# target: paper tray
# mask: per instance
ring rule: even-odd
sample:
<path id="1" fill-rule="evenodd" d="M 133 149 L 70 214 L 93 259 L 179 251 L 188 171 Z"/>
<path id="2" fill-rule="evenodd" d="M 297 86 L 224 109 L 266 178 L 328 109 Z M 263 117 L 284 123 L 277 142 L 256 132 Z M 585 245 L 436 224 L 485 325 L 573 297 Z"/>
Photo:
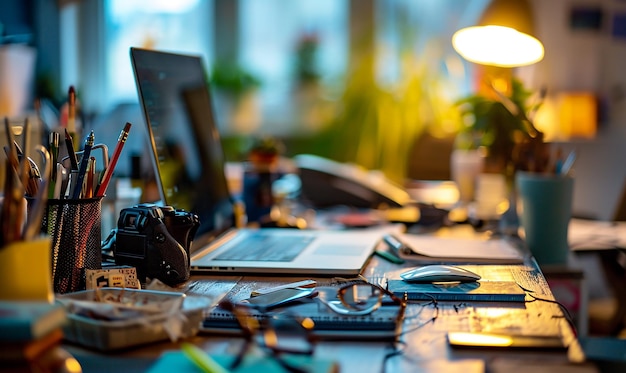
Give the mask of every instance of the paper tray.
<path id="1" fill-rule="evenodd" d="M 105 351 L 120 349 L 170 339 L 165 327 L 168 315 L 164 314 L 157 314 L 130 320 L 108 321 L 98 320 L 74 314 L 68 313 L 68 322 L 64 328 L 64 337 L 69 341 L 92 348 Z M 157 291 L 114 288 L 100 288 L 101 294 L 110 294 L 117 296 L 123 291 L 126 295 L 140 298 L 146 302 L 160 302 L 177 298 L 183 298 L 181 311 L 184 316 L 180 338 L 192 337 L 198 333 L 203 317 L 203 310 L 211 306 L 212 302 L 208 297 L 190 296 L 181 293 Z M 93 301 L 95 294 L 94 289 L 56 296 L 57 301 L 66 304 L 68 300 Z"/>

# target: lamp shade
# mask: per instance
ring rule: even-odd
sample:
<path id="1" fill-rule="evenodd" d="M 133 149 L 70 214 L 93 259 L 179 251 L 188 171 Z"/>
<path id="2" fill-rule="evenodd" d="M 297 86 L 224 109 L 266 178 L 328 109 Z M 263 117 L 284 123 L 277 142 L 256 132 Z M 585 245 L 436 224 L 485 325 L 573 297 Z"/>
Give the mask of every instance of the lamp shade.
<path id="1" fill-rule="evenodd" d="M 541 60 L 544 55 L 544 49 L 542 43 L 532 35 L 533 26 L 531 9 L 527 1 L 519 0 L 493 0 L 487 8 L 477 26 L 468 27 L 457 31 L 453 36 L 452 41 L 454 49 L 466 60 L 480 64 L 503 67 L 514 67 L 532 64 Z"/>

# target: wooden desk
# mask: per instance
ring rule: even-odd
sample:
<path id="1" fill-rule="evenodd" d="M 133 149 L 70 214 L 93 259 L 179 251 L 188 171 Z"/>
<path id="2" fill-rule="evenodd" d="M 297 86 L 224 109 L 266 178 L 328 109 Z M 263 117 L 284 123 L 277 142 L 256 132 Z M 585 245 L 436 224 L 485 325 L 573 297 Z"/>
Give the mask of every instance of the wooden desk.
<path id="1" fill-rule="evenodd" d="M 544 277 L 533 260 L 529 259 L 524 265 L 488 265 L 470 267 L 487 279 L 514 280 L 537 297 L 548 301 L 534 301 L 527 295 L 527 303 L 501 303 L 439 302 L 438 318 L 433 322 L 427 322 L 436 312 L 432 305 L 423 306 L 425 302 L 410 303 L 407 310 L 402 340 L 405 344 L 403 354 L 388 359 L 385 372 L 430 372 L 461 371 L 465 373 L 476 372 L 501 372 L 528 371 L 536 368 L 542 371 L 572 371 L 597 372 L 593 365 L 584 362 L 583 352 L 570 326 L 557 305 L 549 302 L 554 298 Z M 449 348 L 446 339 L 446 332 L 451 330 L 460 331 L 506 331 L 523 334 L 560 333 L 568 348 L 567 352 L 542 351 L 496 350 L 465 350 Z M 98 371 L 133 372 L 144 370 L 164 351 L 179 348 L 179 343 L 165 342 L 109 354 L 93 352 L 77 346 L 67 345 L 68 349 L 82 364 L 86 372 Z M 381 372 L 385 354 L 389 352 L 389 342 L 323 341 L 317 345 L 315 354 L 339 361 L 341 372 Z M 303 278 L 244 276 L 193 276 L 180 290 L 190 294 L 220 295 L 227 292 L 235 300 L 248 297 L 252 289 Z M 243 342 L 242 338 L 201 334 L 190 340 L 211 354 L 236 353 Z M 389 263 L 377 257 L 373 257 L 362 273 L 371 281 L 379 281 L 392 274 L 412 265 L 408 263 L 401 266 Z"/>

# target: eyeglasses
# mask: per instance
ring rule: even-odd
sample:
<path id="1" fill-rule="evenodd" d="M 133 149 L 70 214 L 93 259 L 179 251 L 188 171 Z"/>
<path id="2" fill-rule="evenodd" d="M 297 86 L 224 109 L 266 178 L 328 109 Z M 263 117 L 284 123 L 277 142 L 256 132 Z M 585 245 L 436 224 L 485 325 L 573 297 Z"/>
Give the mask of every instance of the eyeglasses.
<path id="1" fill-rule="evenodd" d="M 226 300 L 219 303 L 221 308 L 232 313 L 235 317 L 247 340 L 229 368 L 234 369 L 240 365 L 251 348 L 255 343 L 266 351 L 284 368 L 290 372 L 297 373 L 303 373 L 307 370 L 300 367 L 284 355 L 301 355 L 310 356 L 314 354 L 315 339 L 312 333 L 314 323 L 311 319 L 285 313 L 271 315 L 265 314 L 261 316 L 252 313 L 250 306 L 239 304 Z"/>
<path id="2" fill-rule="evenodd" d="M 340 287 L 317 287 L 319 300 L 337 314 L 349 316 L 358 316 L 370 314 L 378 309 L 382 306 L 384 296 L 388 296 L 394 303 L 400 306 L 397 320 L 400 325 L 403 319 L 407 301 L 397 297 L 397 296 L 381 286 L 369 282 L 364 281 L 360 282 L 347 284 Z"/>

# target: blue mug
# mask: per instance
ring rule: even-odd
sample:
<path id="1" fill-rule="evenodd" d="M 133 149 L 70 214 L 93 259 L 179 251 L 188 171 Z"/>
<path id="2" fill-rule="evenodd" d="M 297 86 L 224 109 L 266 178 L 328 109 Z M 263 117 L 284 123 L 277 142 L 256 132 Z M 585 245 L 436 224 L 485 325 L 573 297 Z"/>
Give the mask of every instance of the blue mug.
<path id="1" fill-rule="evenodd" d="M 527 246 L 539 265 L 562 265 L 567 264 L 569 252 L 568 235 L 568 228 L 571 217 L 574 179 L 568 175 L 546 174 L 518 171 L 516 175 L 516 185 L 518 197 L 518 211 Z"/>

